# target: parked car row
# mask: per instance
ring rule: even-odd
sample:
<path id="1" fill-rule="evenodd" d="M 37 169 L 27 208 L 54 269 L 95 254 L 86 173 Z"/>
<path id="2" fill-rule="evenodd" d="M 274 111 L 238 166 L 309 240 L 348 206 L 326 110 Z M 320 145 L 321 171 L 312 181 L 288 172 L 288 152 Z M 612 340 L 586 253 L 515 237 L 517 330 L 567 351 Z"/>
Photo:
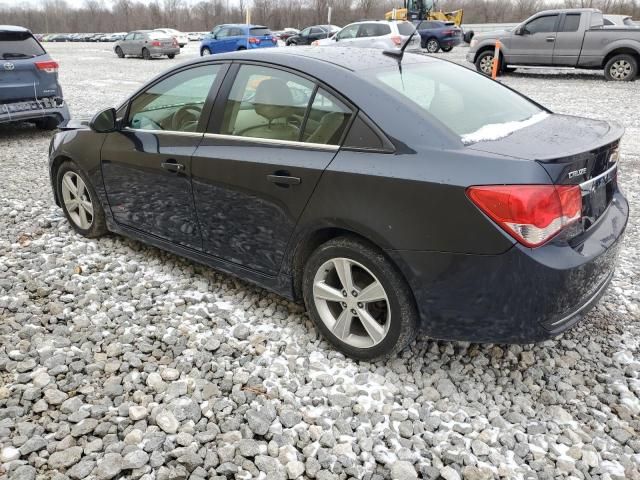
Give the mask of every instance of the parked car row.
<path id="1" fill-rule="evenodd" d="M 118 32 L 114 33 L 81 33 L 59 34 L 41 34 L 35 36 L 40 42 L 116 42 L 124 39 L 128 32 Z M 200 32 L 184 33 L 175 29 L 162 27 L 154 30 L 168 34 L 176 38 L 180 47 L 184 47 L 189 41 L 200 41 L 207 32 Z"/>

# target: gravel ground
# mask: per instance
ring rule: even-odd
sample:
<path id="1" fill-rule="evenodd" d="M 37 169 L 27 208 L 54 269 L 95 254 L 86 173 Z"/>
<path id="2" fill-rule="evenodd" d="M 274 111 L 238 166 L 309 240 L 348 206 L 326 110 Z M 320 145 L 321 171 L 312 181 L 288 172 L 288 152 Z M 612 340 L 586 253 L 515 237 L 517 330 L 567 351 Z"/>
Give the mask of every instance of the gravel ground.
<path id="1" fill-rule="evenodd" d="M 443 478 L 447 480 L 505 478 L 640 479 L 640 277 L 639 212 L 640 198 L 640 84 L 605 84 L 601 74 L 533 72 L 511 74 L 503 81 L 556 111 L 620 121 L 628 129 L 623 143 L 620 181 L 634 208 L 615 279 L 597 308 L 576 329 L 543 344 L 523 346 L 487 345 L 420 340 L 388 363 L 357 363 L 328 348 L 298 304 L 175 256 L 121 237 L 86 240 L 73 233 L 52 200 L 47 171 L 47 148 L 51 135 L 26 126 L 0 127 L 0 192 L 0 479 L 133 478 L 153 479 L 248 478 L 382 479 Z M 118 60 L 107 45 L 49 44 L 47 48 L 60 63 L 64 93 L 74 116 L 87 116 L 101 107 L 114 105 L 147 79 L 181 60 Z M 463 62 L 465 48 L 439 56 Z M 196 46 L 190 45 L 180 59 L 196 55 Z"/>

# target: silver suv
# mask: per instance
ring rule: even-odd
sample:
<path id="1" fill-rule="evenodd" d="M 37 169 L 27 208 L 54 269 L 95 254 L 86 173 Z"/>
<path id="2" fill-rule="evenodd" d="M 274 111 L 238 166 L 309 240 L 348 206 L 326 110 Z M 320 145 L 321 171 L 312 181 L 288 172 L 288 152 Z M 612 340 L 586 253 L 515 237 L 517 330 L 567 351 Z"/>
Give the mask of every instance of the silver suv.
<path id="1" fill-rule="evenodd" d="M 316 41 L 313 45 L 345 47 L 354 47 L 388 49 L 400 48 L 414 31 L 415 27 L 412 23 L 405 21 L 380 21 L 364 21 L 351 23 L 330 38 Z M 418 50 L 421 48 L 420 39 L 420 35 L 416 32 L 406 50 Z"/>

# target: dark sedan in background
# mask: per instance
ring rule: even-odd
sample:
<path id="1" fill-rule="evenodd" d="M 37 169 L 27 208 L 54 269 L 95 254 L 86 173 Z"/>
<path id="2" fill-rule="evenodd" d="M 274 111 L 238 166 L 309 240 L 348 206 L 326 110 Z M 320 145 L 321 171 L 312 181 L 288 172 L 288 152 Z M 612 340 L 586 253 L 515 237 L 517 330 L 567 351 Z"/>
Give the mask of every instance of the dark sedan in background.
<path id="1" fill-rule="evenodd" d="M 340 30 L 340 27 L 333 25 L 315 25 L 304 29 L 297 34 L 286 39 L 286 46 L 307 45 L 311 45 L 313 41 L 328 38 L 332 36 Z"/>
<path id="2" fill-rule="evenodd" d="M 69 112 L 62 96 L 62 90 L 58 81 L 58 63 L 50 57 L 43 47 L 28 29 L 17 26 L 0 25 L 0 123 L 20 121 L 28 121 L 43 129 L 54 129 L 60 124 L 69 121 Z"/>
<path id="3" fill-rule="evenodd" d="M 452 22 L 429 20 L 425 20 L 416 25 L 417 30 L 420 35 L 422 48 L 426 49 L 430 53 L 435 53 L 440 50 L 447 52 L 451 51 L 455 47 L 463 42 L 463 31 Z"/>
<path id="4" fill-rule="evenodd" d="M 534 342 L 553 336 L 573 325 L 598 300 L 611 280 L 629 212 L 617 183 L 617 158 L 622 129 L 603 121 L 557 115 L 500 84 L 467 68 L 423 55 L 405 54 L 403 59 L 379 50 L 356 48 L 335 49 L 303 47 L 239 52 L 204 57 L 181 65 L 156 77 L 117 108 L 101 111 L 88 123 L 55 135 L 50 148 L 50 176 L 56 201 L 77 233 L 91 238 L 115 231 L 241 277 L 292 299 L 304 299 L 312 321 L 330 342 L 350 357 L 373 360 L 390 355 L 408 345 L 420 329 L 433 338 L 488 342 Z"/>

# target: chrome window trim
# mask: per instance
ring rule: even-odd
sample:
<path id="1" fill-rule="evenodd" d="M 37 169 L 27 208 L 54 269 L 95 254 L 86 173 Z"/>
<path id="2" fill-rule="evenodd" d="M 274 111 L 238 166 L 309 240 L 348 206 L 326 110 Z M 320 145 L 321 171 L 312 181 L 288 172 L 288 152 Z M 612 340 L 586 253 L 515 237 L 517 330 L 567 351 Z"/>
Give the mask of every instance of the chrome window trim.
<path id="1" fill-rule="evenodd" d="M 235 135 L 210 133 L 205 133 L 204 138 L 219 139 L 224 140 L 229 139 L 239 141 L 272 145 L 278 145 L 286 147 L 288 146 L 293 147 L 302 147 L 312 149 L 330 151 L 338 151 L 340 147 L 339 145 L 333 145 L 296 141 L 271 139 L 256 137 L 247 137 Z"/>
<path id="2" fill-rule="evenodd" d="M 122 131 L 137 132 L 159 134 L 170 134 L 191 137 L 202 137 L 204 133 L 200 132 L 193 132 L 181 131 L 165 130 L 143 129 L 137 129 L 126 126 L 120 130 Z"/>

